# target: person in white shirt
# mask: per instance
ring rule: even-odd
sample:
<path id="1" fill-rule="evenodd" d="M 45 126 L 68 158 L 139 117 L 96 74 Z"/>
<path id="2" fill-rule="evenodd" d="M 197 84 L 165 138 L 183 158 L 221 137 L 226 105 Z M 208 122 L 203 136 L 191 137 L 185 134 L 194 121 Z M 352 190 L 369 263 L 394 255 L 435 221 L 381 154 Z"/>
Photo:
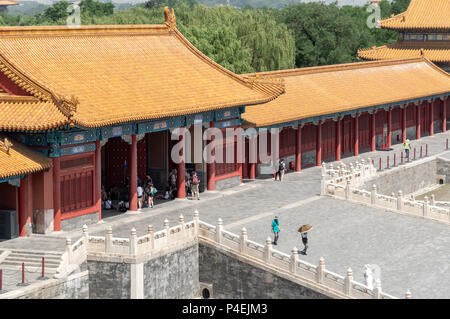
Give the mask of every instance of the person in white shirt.
<path id="1" fill-rule="evenodd" d="M 141 185 L 141 183 L 139 180 L 137 190 L 138 205 L 138 209 L 141 210 L 143 203 L 143 189 Z"/>

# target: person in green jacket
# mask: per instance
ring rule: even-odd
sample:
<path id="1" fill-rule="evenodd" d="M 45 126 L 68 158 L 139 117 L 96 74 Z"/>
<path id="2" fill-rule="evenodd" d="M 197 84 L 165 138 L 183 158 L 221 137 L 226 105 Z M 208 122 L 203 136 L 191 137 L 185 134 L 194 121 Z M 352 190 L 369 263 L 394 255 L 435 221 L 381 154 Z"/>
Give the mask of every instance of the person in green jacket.
<path id="1" fill-rule="evenodd" d="M 272 230 L 274 233 L 274 239 L 273 244 L 276 245 L 279 237 L 280 228 L 279 230 L 279 223 L 278 216 L 275 216 L 274 220 L 272 222 Z"/>
<path id="2" fill-rule="evenodd" d="M 403 144 L 405 152 L 406 157 L 409 161 L 409 154 L 410 144 L 410 140 L 408 139 L 407 138 L 404 144 Z"/>

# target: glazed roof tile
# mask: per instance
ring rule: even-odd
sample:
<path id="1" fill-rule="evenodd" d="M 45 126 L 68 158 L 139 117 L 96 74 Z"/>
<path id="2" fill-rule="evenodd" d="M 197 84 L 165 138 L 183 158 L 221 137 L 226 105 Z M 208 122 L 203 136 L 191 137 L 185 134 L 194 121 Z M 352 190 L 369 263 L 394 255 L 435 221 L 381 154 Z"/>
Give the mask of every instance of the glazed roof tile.
<path id="1" fill-rule="evenodd" d="M 393 44 L 365 49 L 358 50 L 358 56 L 363 59 L 372 60 L 398 59 L 403 58 L 421 57 L 422 55 L 433 62 L 438 63 L 450 63 L 450 46 L 442 41 L 425 41 L 427 42 L 419 41 L 400 41 Z"/>
<path id="2" fill-rule="evenodd" d="M 189 43 L 176 28 L 166 25 L 131 25 L 125 26 L 39 27 L 0 27 L 0 70 L 18 85 L 44 103 L 38 107 L 34 104 L 24 104 L 20 107 L 4 109 L 12 112 L 0 119 L 0 127 L 4 127 L 10 118 L 21 118 L 22 130 L 29 130 L 36 126 L 36 121 L 41 121 L 41 127 L 51 128 L 69 122 L 82 127 L 96 127 L 143 120 L 150 120 L 196 113 L 230 107 L 249 105 L 267 102 L 282 94 L 284 89 L 281 85 L 249 82 L 242 77 L 227 70 L 204 55 Z"/>
<path id="3" fill-rule="evenodd" d="M 52 161 L 42 154 L 33 150 L 28 147 L 17 142 L 0 133 L 0 179 L 22 175 L 26 175 L 32 173 L 49 169 L 52 165 Z M 8 152 L 4 145 L 6 137 L 11 144 Z"/>
<path id="4" fill-rule="evenodd" d="M 286 88 L 285 94 L 268 103 L 246 107 L 246 112 L 242 115 L 244 120 L 248 122 L 249 126 L 263 127 L 320 116 L 355 110 L 368 107 L 381 105 L 434 95 L 450 93 L 450 75 L 443 71 L 426 59 L 421 58 L 355 63 L 287 70 L 244 75 L 250 78 L 254 77 L 283 78 Z"/>
<path id="5" fill-rule="evenodd" d="M 405 12 L 401 13 L 390 18 L 384 19 L 380 21 L 380 25 L 382 28 L 398 30 L 411 30 L 416 29 L 425 30 L 429 29 L 438 30 L 450 30 L 450 0 L 412 0 L 408 8 Z"/>

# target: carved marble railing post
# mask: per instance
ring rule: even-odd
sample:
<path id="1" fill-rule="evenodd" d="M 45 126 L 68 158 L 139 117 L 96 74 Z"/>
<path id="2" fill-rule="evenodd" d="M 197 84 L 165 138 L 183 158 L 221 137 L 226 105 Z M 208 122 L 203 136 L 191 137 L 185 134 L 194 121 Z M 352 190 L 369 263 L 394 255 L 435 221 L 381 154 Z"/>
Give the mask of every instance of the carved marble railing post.
<path id="1" fill-rule="evenodd" d="M 169 223 L 168 219 L 165 219 L 163 223 L 163 228 L 165 232 L 166 243 L 170 242 L 169 241 Z"/>
<path id="2" fill-rule="evenodd" d="M 326 171 L 327 171 L 325 162 L 322 162 L 322 167 L 321 165 L 322 171 L 322 175 L 326 175 Z"/>
<path id="3" fill-rule="evenodd" d="M 361 161 L 361 175 L 364 179 L 366 175 L 366 168 L 365 161 L 363 158 Z"/>
<path id="4" fill-rule="evenodd" d="M 325 177 L 326 178 L 325 174 L 322 174 L 321 179 L 321 186 L 320 195 L 323 196 L 326 194 L 326 181 Z"/>
<path id="5" fill-rule="evenodd" d="M 381 283 L 380 279 L 376 279 L 375 284 L 373 297 L 375 298 L 373 299 L 381 299 L 382 297 L 382 292 Z"/>
<path id="6" fill-rule="evenodd" d="M 351 268 L 348 268 L 346 278 L 345 276 L 344 285 L 344 292 L 347 296 L 351 296 L 352 285 L 353 277 L 353 273 Z"/>
<path id="7" fill-rule="evenodd" d="M 246 228 L 245 227 L 241 229 L 240 244 L 240 252 L 243 254 L 245 254 L 247 250 L 247 244 L 248 236 Z"/>
<path id="8" fill-rule="evenodd" d="M 73 255 L 72 244 L 71 238 L 66 238 L 66 250 L 68 257 L 68 264 L 70 265 L 72 262 L 73 257 L 71 256 Z"/>
<path id="9" fill-rule="evenodd" d="M 324 276 L 325 264 L 325 260 L 322 256 L 319 261 L 319 265 L 316 268 L 316 281 L 319 283 L 323 283 Z"/>
<path id="10" fill-rule="evenodd" d="M 371 204 L 375 205 L 376 203 L 377 190 L 377 186 L 374 184 L 373 184 L 371 192 Z"/>
<path id="11" fill-rule="evenodd" d="M 435 196 L 433 193 L 430 197 L 430 204 L 431 206 L 435 206 Z"/>
<path id="12" fill-rule="evenodd" d="M 154 234 L 153 225 L 148 225 L 147 230 L 149 239 L 150 239 L 149 243 L 150 249 L 154 249 Z"/>
<path id="13" fill-rule="evenodd" d="M 297 266 L 298 254 L 298 250 L 295 246 L 291 251 L 290 262 L 290 272 L 294 274 L 297 272 Z"/>
<path id="14" fill-rule="evenodd" d="M 85 223 L 82 228 L 82 232 L 84 240 L 84 241 L 86 252 L 88 251 L 89 244 L 89 240 L 88 227 Z"/>
<path id="15" fill-rule="evenodd" d="M 412 299 L 412 295 L 410 291 L 408 289 L 405 294 L 405 299 Z"/>
<path id="16" fill-rule="evenodd" d="M 134 228 L 132 228 L 130 233 L 129 246 L 129 254 L 134 256 L 137 255 L 137 240 L 136 229 Z"/>
<path id="17" fill-rule="evenodd" d="M 181 213 L 178 219 L 179 224 L 181 227 L 181 231 L 183 234 L 185 230 L 185 226 L 184 217 Z"/>
<path id="18" fill-rule="evenodd" d="M 112 245 L 112 228 L 110 225 L 108 228 L 107 226 L 105 237 L 105 252 L 107 253 L 111 251 Z"/>
<path id="19" fill-rule="evenodd" d="M 350 197 L 351 192 L 350 187 L 350 182 L 351 181 L 347 180 L 345 190 L 345 197 L 348 201 L 349 200 L 351 196 Z"/>
<path id="20" fill-rule="evenodd" d="M 423 211 L 423 215 L 424 217 L 428 216 L 429 210 L 429 203 L 428 198 L 426 195 L 424 198 Z"/>
<path id="21" fill-rule="evenodd" d="M 270 237 L 269 236 L 266 240 L 266 243 L 264 247 L 264 260 L 266 263 L 270 263 L 272 250 L 272 241 Z"/>
<path id="22" fill-rule="evenodd" d="M 194 212 L 193 218 L 194 222 L 195 236 L 198 236 L 199 232 L 199 212 L 200 211 L 196 210 Z"/>
<path id="23" fill-rule="evenodd" d="M 403 194 L 401 190 L 398 191 L 397 202 L 397 209 L 398 211 L 402 211 L 403 209 Z"/>
<path id="24" fill-rule="evenodd" d="M 222 241 L 223 222 L 223 221 L 220 217 L 217 222 L 216 229 L 216 242 L 220 244 Z"/>

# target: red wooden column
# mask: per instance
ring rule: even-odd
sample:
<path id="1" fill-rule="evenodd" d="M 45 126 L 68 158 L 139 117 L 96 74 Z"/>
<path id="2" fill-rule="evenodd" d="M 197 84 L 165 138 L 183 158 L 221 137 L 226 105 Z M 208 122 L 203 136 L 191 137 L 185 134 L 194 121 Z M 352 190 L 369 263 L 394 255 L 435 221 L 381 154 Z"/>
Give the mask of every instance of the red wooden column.
<path id="1" fill-rule="evenodd" d="M 296 172 L 300 172 L 301 170 L 301 158 L 302 152 L 301 148 L 302 144 L 302 128 L 300 124 L 298 124 L 298 126 L 296 134 L 296 155 L 295 168 Z"/>
<path id="2" fill-rule="evenodd" d="M 216 161 L 212 162 L 211 158 L 208 158 L 207 167 L 207 190 L 215 190 L 215 162 Z M 211 136 L 211 138 L 209 142 L 208 141 L 208 145 L 214 142 L 214 136 Z M 209 153 L 208 156 L 213 156 L 215 155 L 215 150 L 213 150 L 212 152 L 211 150 L 211 155 Z M 214 122 L 210 122 L 210 128 L 214 127 Z"/>
<path id="3" fill-rule="evenodd" d="M 99 216 L 99 220 L 101 220 L 101 185 L 102 184 L 101 179 L 101 151 L 100 140 L 96 140 L 95 162 L 95 181 L 94 186 L 95 184 L 95 200 L 96 206 Z"/>
<path id="4" fill-rule="evenodd" d="M 435 100 L 431 100 L 433 101 L 427 103 L 429 106 L 429 116 L 430 122 L 429 126 L 430 130 L 430 136 L 433 136 L 434 132 L 434 120 L 433 122 L 434 114 L 434 104 Z"/>
<path id="5" fill-rule="evenodd" d="M 443 109 L 442 114 L 443 114 L 442 123 L 442 132 L 446 132 L 446 115 L 447 105 L 448 97 L 445 97 L 442 104 L 443 105 Z"/>
<path id="6" fill-rule="evenodd" d="M 130 211 L 137 211 L 138 207 L 137 202 L 137 179 L 138 175 L 137 164 L 137 146 L 136 135 L 132 133 L 131 138 L 132 142 L 130 148 L 130 161 L 129 168 L 130 166 L 129 189 L 129 207 Z"/>
<path id="7" fill-rule="evenodd" d="M 19 236 L 23 237 L 26 236 L 26 222 L 27 216 L 26 212 L 27 208 L 27 203 L 26 198 L 29 191 L 29 183 L 23 178 L 20 179 L 19 196 L 19 205 L 18 209 L 19 215 Z"/>
<path id="8" fill-rule="evenodd" d="M 54 220 L 54 230 L 56 231 L 60 231 L 61 229 L 61 200 L 60 195 L 61 197 L 60 184 L 60 159 L 59 157 L 55 157 L 54 159 L 53 157 L 53 198 Z"/>
<path id="9" fill-rule="evenodd" d="M 179 141 L 181 143 L 182 147 L 180 151 L 179 158 L 179 162 L 177 165 L 177 198 L 186 198 L 185 179 L 185 146 L 185 128 L 181 126 L 180 130 L 180 134 Z"/>
<path id="10" fill-rule="evenodd" d="M 420 118 L 421 112 L 421 104 L 419 103 L 416 107 L 416 115 L 417 113 L 416 120 L 416 139 L 420 139 L 421 133 L 421 116 Z"/>
<path id="11" fill-rule="evenodd" d="M 405 143 L 406 141 L 406 125 L 407 105 L 404 105 L 404 108 L 402 110 L 402 119 L 401 123 L 402 131 L 402 143 Z"/>
<path id="12" fill-rule="evenodd" d="M 370 135 L 371 139 L 371 150 L 373 153 L 376 149 L 376 137 L 375 133 L 376 123 L 376 116 L 375 109 L 371 115 L 371 131 Z"/>
<path id="13" fill-rule="evenodd" d="M 322 156 L 322 122 L 319 120 L 317 127 L 317 131 L 316 150 L 316 166 L 321 166 Z"/>
<path id="14" fill-rule="evenodd" d="M 256 179 L 257 161 L 257 156 L 258 141 L 258 137 L 256 136 L 254 137 L 249 137 L 249 152 L 252 151 L 255 155 L 254 161 L 255 159 L 256 161 L 256 162 L 250 162 L 250 173 L 249 175 L 250 179 Z M 249 161 L 252 159 L 249 153 Z"/>
<path id="15" fill-rule="evenodd" d="M 356 115 L 354 119 L 355 124 L 354 127 L 354 138 L 355 136 L 354 143 L 354 156 L 358 156 L 359 154 L 359 115 L 357 112 Z"/>
<path id="16" fill-rule="evenodd" d="M 391 147 L 392 131 L 392 108 L 389 108 L 387 116 L 387 147 L 389 148 Z"/>
<path id="17" fill-rule="evenodd" d="M 338 117 L 338 119 L 336 123 L 336 161 L 340 161 L 341 159 L 341 137 L 341 117 Z"/>

